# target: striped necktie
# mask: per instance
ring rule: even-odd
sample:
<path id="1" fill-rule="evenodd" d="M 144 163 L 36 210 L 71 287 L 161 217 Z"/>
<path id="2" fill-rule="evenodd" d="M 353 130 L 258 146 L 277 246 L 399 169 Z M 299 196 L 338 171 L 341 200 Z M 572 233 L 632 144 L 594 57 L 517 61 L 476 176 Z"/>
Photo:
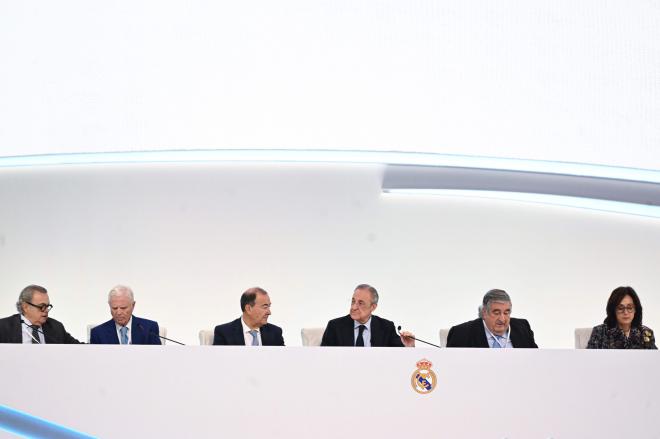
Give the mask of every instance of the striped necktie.
<path id="1" fill-rule="evenodd" d="M 258 331 L 256 330 L 250 330 L 249 332 L 252 336 L 253 337 L 251 346 L 259 346 L 258 335 Z"/>
<path id="2" fill-rule="evenodd" d="M 501 336 L 497 335 L 494 335 L 494 338 L 492 348 L 501 348 L 505 347 L 500 344 L 506 339 L 505 338 Z"/>
<path id="3" fill-rule="evenodd" d="M 32 344 L 40 344 L 40 341 L 38 327 L 34 325 L 31 326 L 32 330 Z"/>
<path id="4" fill-rule="evenodd" d="M 121 344 L 128 344 L 128 339 L 127 335 L 128 329 L 126 326 L 124 326 L 120 328 L 121 342 Z"/>

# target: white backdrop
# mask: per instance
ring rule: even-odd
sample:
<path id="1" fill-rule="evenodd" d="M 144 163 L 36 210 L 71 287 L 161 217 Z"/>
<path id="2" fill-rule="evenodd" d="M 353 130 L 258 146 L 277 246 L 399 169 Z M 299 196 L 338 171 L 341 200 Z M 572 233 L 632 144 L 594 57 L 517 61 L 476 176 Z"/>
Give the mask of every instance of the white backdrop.
<path id="1" fill-rule="evenodd" d="M 142 0 L 129 2 L 64 1 L 4 2 L 0 8 L 0 156 L 86 152 L 213 148 L 311 148 L 414 151 L 598 163 L 660 170 L 660 11 L 652 2 L 554 1 L 373 2 L 296 0 L 239 2 Z M 380 165 L 190 164 L 0 168 L 0 314 L 10 315 L 19 289 L 32 282 L 48 287 L 58 317 L 76 337 L 83 338 L 85 325 L 108 318 L 105 294 L 115 283 L 127 283 L 137 292 L 137 315 L 159 320 L 174 338 L 195 344 L 197 331 L 237 317 L 239 296 L 247 287 L 258 285 L 272 292 L 273 322 L 284 327 L 287 344 L 300 345 L 299 331 L 302 326 L 319 326 L 347 311 L 353 286 L 366 281 L 379 289 L 383 298 L 378 313 L 435 342 L 438 329 L 473 318 L 483 293 L 494 286 L 508 290 L 514 299 L 514 315 L 529 317 L 541 347 L 572 347 L 572 328 L 601 323 L 608 294 L 614 287 L 630 284 L 640 292 L 649 326 L 660 325 L 659 221 L 652 219 L 506 201 L 383 195 L 380 189 L 383 169 Z"/>
<path id="2" fill-rule="evenodd" d="M 240 295 L 247 287 L 259 285 L 271 293 L 273 304 L 272 322 L 283 327 L 288 345 L 300 345 L 300 327 L 323 326 L 330 319 L 347 313 L 353 286 L 364 282 L 373 284 L 382 294 L 377 313 L 434 342 L 439 329 L 476 317 L 476 307 L 488 288 L 505 288 L 514 300 L 514 315 L 528 318 L 542 347 L 573 347 L 573 328 L 602 323 L 606 300 L 613 287 L 630 284 L 639 291 L 645 310 L 645 321 L 652 327 L 660 327 L 659 269 L 660 220 L 517 202 L 442 197 L 411 197 L 384 195 L 380 191 L 381 166 L 241 164 L 160 165 L 99 165 L 5 169 L 0 174 L 0 268 L 0 311 L 9 316 L 21 288 L 32 282 L 48 287 L 55 307 L 51 316 L 64 322 L 73 335 L 83 338 L 85 325 L 109 319 L 106 294 L 116 282 L 132 285 L 137 296 L 136 315 L 155 319 L 168 328 L 170 337 L 197 344 L 197 331 L 238 317 Z"/>
<path id="3" fill-rule="evenodd" d="M 61 152 L 189 148 L 316 148 L 419 151 L 583 162 L 660 169 L 657 147 L 660 143 L 660 12 L 654 2 L 617 0 L 553 1 L 508 0 L 495 3 L 487 0 L 449 1 L 260 0 L 248 2 L 203 0 L 185 1 L 140 0 L 128 2 L 44 1 L 4 3 L 0 8 L 0 121 L 0 155 Z"/>

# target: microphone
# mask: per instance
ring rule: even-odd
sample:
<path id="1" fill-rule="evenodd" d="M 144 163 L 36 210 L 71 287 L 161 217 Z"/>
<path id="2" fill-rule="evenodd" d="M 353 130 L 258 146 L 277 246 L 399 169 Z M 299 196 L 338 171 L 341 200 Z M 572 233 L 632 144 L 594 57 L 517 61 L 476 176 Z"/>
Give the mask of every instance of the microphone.
<path id="1" fill-rule="evenodd" d="M 410 338 L 411 338 L 416 341 L 419 341 L 426 344 L 433 346 L 437 348 L 441 348 L 441 346 L 431 343 L 415 337 L 413 336 L 403 335 L 403 337 Z M 397 328 L 397 330 L 400 336 L 402 335 L 401 332 L 401 327 L 400 324 Z"/>
<path id="2" fill-rule="evenodd" d="M 175 340 L 165 337 L 161 336 L 161 335 L 150 330 L 148 330 L 140 323 L 137 325 L 141 330 L 149 335 L 154 335 L 160 338 L 168 341 L 173 342 L 179 345 L 185 346 L 185 344 Z"/>

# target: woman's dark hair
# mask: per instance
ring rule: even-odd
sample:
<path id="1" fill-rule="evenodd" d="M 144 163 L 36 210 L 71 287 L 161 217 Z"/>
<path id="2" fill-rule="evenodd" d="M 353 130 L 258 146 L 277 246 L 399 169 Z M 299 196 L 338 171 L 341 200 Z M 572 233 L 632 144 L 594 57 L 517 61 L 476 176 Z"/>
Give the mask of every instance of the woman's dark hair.
<path id="1" fill-rule="evenodd" d="M 606 308 L 607 317 L 605 318 L 604 323 L 610 328 L 617 326 L 616 309 L 626 295 L 628 295 L 632 298 L 635 309 L 635 314 L 631 324 L 632 327 L 638 327 L 642 325 L 642 306 L 639 297 L 633 288 L 628 286 L 624 287 L 622 286 L 614 289 L 609 298 Z"/>

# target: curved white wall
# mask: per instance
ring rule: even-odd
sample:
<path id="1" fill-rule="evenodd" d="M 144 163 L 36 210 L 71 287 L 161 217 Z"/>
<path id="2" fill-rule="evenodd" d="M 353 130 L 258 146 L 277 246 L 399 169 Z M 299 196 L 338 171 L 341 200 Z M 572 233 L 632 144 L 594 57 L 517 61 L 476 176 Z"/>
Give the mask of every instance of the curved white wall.
<path id="1" fill-rule="evenodd" d="M 300 345 L 299 329 L 305 326 L 319 326 L 347 312 L 354 285 L 369 282 L 381 291 L 380 314 L 414 331 L 420 337 L 436 342 L 438 329 L 473 318 L 484 291 L 494 287 L 505 288 L 514 298 L 514 315 L 528 317 L 542 347 L 573 347 L 573 328 L 598 324 L 603 320 L 605 302 L 613 287 L 628 283 L 639 291 L 645 308 L 645 321 L 652 327 L 660 327 L 660 273 L 657 268 L 660 240 L 659 220 L 542 205 L 445 197 L 404 197 L 381 194 L 381 166 L 312 165 L 203 164 L 199 165 L 138 165 L 49 167 L 2 170 L 0 178 L 0 264 L 2 268 L 0 308 L 8 315 L 21 288 L 32 282 L 48 287 L 55 307 L 51 316 L 61 320 L 75 336 L 84 338 L 86 324 L 109 319 L 105 294 L 116 282 L 131 285 L 137 294 L 136 314 L 158 320 L 173 338 L 197 344 L 197 331 L 239 316 L 238 295 L 249 286 L 259 285 L 271 292 L 273 304 L 272 322 L 283 327 L 288 345 Z"/>

